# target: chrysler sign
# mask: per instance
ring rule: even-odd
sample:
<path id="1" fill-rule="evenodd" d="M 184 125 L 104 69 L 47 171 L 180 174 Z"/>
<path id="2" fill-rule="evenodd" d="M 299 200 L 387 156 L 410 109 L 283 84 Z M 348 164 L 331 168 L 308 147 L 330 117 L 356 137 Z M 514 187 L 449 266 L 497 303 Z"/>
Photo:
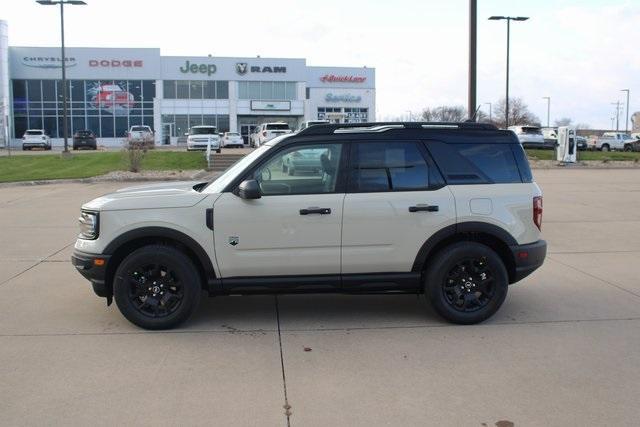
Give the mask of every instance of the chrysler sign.
<path id="1" fill-rule="evenodd" d="M 22 64 L 29 67 L 40 68 L 62 68 L 62 61 L 60 57 L 37 56 L 39 57 L 22 57 Z M 76 58 L 72 57 L 66 57 L 65 59 L 66 67 L 71 67 L 77 65 Z"/>

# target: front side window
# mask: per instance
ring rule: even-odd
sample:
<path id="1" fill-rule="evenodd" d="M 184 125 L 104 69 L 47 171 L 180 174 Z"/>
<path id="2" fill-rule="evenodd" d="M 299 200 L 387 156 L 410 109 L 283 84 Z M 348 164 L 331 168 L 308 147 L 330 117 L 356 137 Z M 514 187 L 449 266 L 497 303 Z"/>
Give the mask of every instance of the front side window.
<path id="1" fill-rule="evenodd" d="M 256 170 L 252 178 L 258 180 L 263 196 L 276 195 L 313 194 L 332 193 L 336 191 L 338 180 L 340 160 L 342 153 L 342 144 L 315 144 L 289 148 L 279 152 Z"/>
<path id="2" fill-rule="evenodd" d="M 349 181 L 349 192 L 355 192 L 417 191 L 428 190 L 430 183 L 428 165 L 417 144 L 412 142 L 393 142 L 388 144 L 378 143 L 359 143 L 353 144 Z"/>

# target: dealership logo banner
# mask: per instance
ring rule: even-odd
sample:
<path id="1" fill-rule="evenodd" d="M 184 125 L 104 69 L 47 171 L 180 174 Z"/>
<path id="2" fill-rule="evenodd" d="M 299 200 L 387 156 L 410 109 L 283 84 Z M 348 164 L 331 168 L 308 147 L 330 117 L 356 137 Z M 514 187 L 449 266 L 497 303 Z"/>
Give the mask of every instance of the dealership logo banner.
<path id="1" fill-rule="evenodd" d="M 134 60 L 128 59 L 119 60 L 117 59 L 90 59 L 88 63 L 90 67 L 115 68 L 139 68 L 144 66 L 143 60 L 135 59 Z"/>
<path id="2" fill-rule="evenodd" d="M 368 77 L 363 76 L 349 75 L 341 75 L 327 74 L 319 78 L 321 82 L 328 83 L 364 83 Z"/>
<path id="3" fill-rule="evenodd" d="M 215 73 L 217 69 L 216 64 L 201 64 L 191 63 L 188 59 L 183 66 L 179 68 L 180 72 L 185 73 L 199 73 L 206 74 L 209 76 Z"/>
<path id="4" fill-rule="evenodd" d="M 62 59 L 59 57 L 54 57 L 41 56 L 37 57 L 22 57 L 22 64 L 29 67 L 50 69 L 51 68 L 62 68 Z M 65 62 L 66 68 L 76 66 L 77 62 L 75 57 L 66 57 Z"/>
<path id="5" fill-rule="evenodd" d="M 286 66 L 251 66 L 247 63 L 236 63 L 235 71 L 240 75 L 244 75 L 248 72 L 253 73 L 286 73 L 287 71 Z"/>

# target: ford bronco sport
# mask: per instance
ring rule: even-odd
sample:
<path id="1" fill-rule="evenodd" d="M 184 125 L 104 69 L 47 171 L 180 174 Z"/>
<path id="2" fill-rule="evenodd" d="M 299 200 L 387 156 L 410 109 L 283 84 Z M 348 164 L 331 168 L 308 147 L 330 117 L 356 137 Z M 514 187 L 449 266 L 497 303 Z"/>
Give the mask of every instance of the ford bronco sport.
<path id="1" fill-rule="evenodd" d="M 534 182 L 525 154 L 515 134 L 484 123 L 374 123 L 315 125 L 295 134 L 279 136 L 244 157 L 213 182 L 177 182 L 130 187 L 95 199 L 81 207 L 80 231 L 71 260 L 79 272 L 90 280 L 97 295 L 115 302 L 125 318 L 145 329 L 175 328 L 195 311 L 203 290 L 212 296 L 241 294 L 322 292 L 361 293 L 424 293 L 437 313 L 449 321 L 462 324 L 478 323 L 492 316 L 505 300 L 508 285 L 523 279 L 542 264 L 546 254 L 546 242 L 540 239 L 542 212 L 542 192 Z M 283 167 L 283 158 L 317 158 L 318 166 L 291 177 Z"/>

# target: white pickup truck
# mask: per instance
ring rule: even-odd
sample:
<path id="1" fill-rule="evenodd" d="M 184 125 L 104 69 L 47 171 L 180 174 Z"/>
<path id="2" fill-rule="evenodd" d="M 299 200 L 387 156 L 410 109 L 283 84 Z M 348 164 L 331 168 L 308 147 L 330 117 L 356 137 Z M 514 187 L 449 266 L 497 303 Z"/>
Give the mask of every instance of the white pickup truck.
<path id="1" fill-rule="evenodd" d="M 127 137 L 126 142 L 129 147 L 150 148 L 154 148 L 155 145 L 154 140 L 154 134 L 150 127 L 145 125 L 133 125 L 127 133 Z"/>
<path id="2" fill-rule="evenodd" d="M 628 148 L 631 147 L 634 140 L 630 135 L 623 132 L 605 132 L 603 135 L 595 140 L 595 149 L 602 151 L 610 151 L 614 150 L 619 151 L 632 151 Z"/>

